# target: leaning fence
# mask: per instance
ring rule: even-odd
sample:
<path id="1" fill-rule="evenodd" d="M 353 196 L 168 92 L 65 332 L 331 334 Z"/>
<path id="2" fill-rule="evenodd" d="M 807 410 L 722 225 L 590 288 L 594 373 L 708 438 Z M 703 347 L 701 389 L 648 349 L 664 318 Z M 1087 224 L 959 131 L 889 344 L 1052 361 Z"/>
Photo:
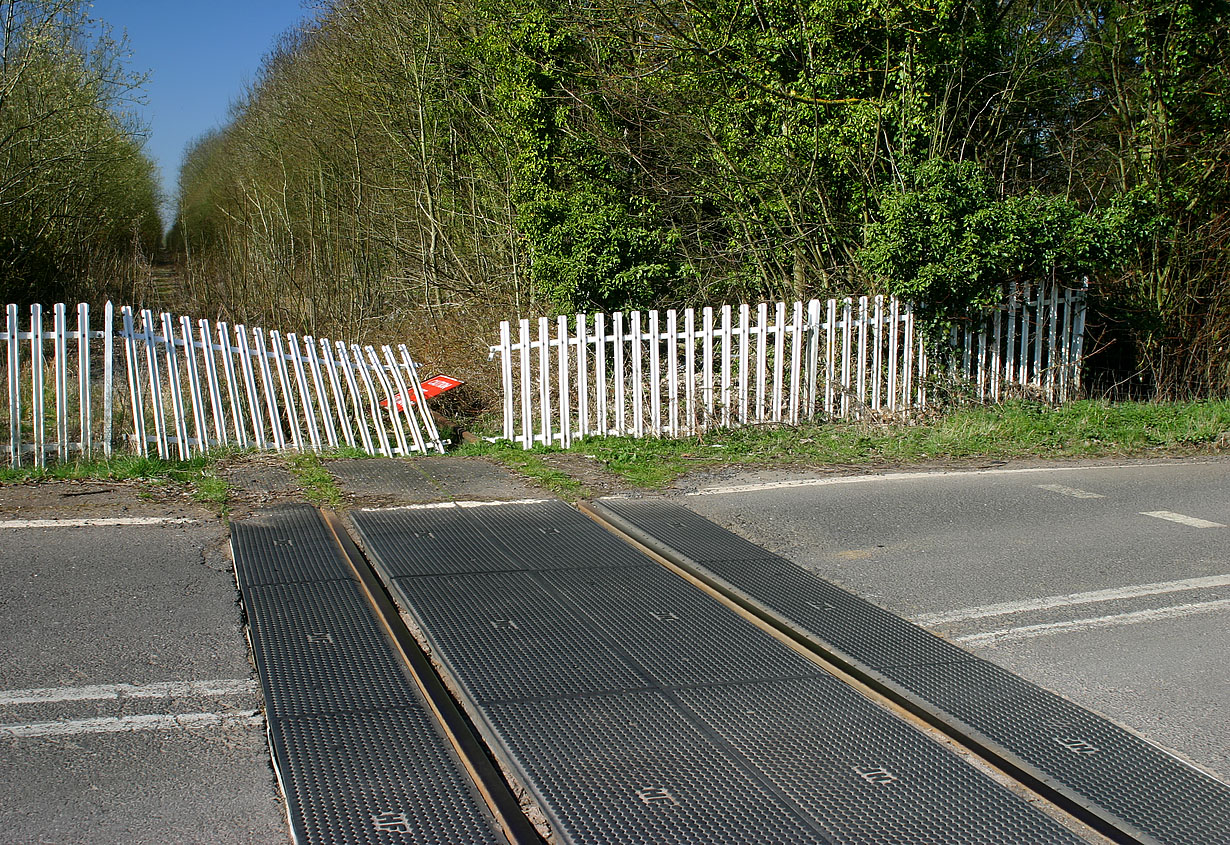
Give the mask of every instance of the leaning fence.
<path id="1" fill-rule="evenodd" d="M 570 445 L 573 440 L 591 435 L 668 436 L 694 435 L 712 428 L 823 419 L 863 418 L 924 408 L 939 389 L 951 395 L 955 387 L 980 401 L 998 401 L 1009 395 L 1033 395 L 1060 403 L 1079 393 L 1085 314 L 1084 291 L 1028 288 L 1012 291 L 1000 306 L 962 321 L 953 330 L 948 349 L 930 350 L 916 325 L 912 306 L 895 298 L 881 296 L 749 305 L 571 315 L 517 321 L 500 323 L 500 342 L 489 350 L 500 362 L 503 398 L 503 438 L 529 448 L 537 444 Z"/>
<path id="2" fill-rule="evenodd" d="M 118 311 L 108 302 L 99 324 L 86 303 L 78 305 L 74 316 L 62 303 L 52 308 L 50 326 L 41 305 L 31 305 L 27 316 L 9 304 L 1 338 L 7 370 L 7 403 L 0 407 L 0 429 L 8 434 L 0 449 L 12 466 L 111 454 L 116 447 L 167 458 L 186 459 L 217 447 L 317 451 L 345 446 L 385 457 L 444 450 L 439 431 L 423 397 L 418 370 L 405 345 L 376 347 L 248 327 L 123 307 Z"/>

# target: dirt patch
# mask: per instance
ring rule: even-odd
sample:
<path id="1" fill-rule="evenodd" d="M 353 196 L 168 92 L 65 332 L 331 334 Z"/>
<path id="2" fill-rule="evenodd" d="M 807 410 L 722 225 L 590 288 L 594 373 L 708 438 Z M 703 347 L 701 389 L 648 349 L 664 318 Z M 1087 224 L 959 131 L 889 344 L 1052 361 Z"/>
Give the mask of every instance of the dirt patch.
<path id="1" fill-rule="evenodd" d="M 220 461 L 217 468 L 217 474 L 226 481 L 228 488 L 228 501 L 233 508 L 237 506 L 247 509 L 288 501 L 302 501 L 302 487 L 280 457 L 263 455 L 247 455 Z"/>
<path id="2" fill-rule="evenodd" d="M 549 453 L 539 456 L 543 463 L 554 469 L 565 473 L 577 481 L 594 497 L 613 495 L 642 489 L 629 484 L 625 479 L 611 472 L 599 461 L 585 455 L 573 453 Z"/>
<path id="3" fill-rule="evenodd" d="M 53 518 L 91 518 L 148 516 L 198 518 L 205 512 L 182 485 L 160 484 L 138 481 L 103 482 L 91 481 L 46 481 L 0 485 L 0 518 L 9 519 Z"/>

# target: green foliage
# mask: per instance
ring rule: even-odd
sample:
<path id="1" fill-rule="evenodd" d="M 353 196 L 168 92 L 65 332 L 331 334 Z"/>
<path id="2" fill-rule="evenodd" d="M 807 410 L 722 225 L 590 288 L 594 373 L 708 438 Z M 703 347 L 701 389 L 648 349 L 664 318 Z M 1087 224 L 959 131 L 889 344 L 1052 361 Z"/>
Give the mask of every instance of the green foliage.
<path id="1" fill-rule="evenodd" d="M 98 298 L 117 292 L 124 277 L 131 278 L 160 242 L 159 200 L 153 163 L 143 152 L 139 130 L 123 113 L 143 80 L 122 67 L 123 44 L 112 39 L 106 27 L 88 17 L 89 4 L 81 0 L 11 0 L 0 4 L 4 49 L 0 72 L 0 302 L 52 301 L 67 297 Z"/>
<path id="2" fill-rule="evenodd" d="M 570 191 L 538 185 L 520 192 L 519 223 L 531 261 L 530 273 L 539 293 L 554 307 L 563 311 L 614 310 L 627 307 L 648 306 L 680 284 L 680 270 L 667 253 L 669 238 L 641 226 L 618 197 L 605 196 L 582 186 Z"/>
<path id="3" fill-rule="evenodd" d="M 1230 0 L 1116 0 L 1098 4 L 943 0 L 666 0 L 662 2 L 517 0 L 331 0 L 312 23 L 282 39 L 225 127 L 192 146 L 183 165 L 173 243 L 188 271 L 190 297 L 235 317 L 349 337 L 409 324 L 444 335 L 445 321 L 465 313 L 476 333 L 512 315 L 893 291 L 917 300 L 935 325 L 997 299 L 1005 286 L 1090 280 L 1096 367 L 1165 395 L 1212 395 L 1230 387 Z"/>
<path id="4" fill-rule="evenodd" d="M 298 480 L 302 488 L 304 497 L 310 503 L 323 507 L 336 508 L 342 504 L 342 495 L 334 479 L 317 455 L 310 453 L 302 453 L 287 457 L 288 468 Z"/>
<path id="5" fill-rule="evenodd" d="M 510 178 L 519 236 L 524 240 L 531 282 L 551 307 L 563 310 L 611 309 L 648 304 L 681 282 L 679 266 L 670 254 L 671 238 L 655 227 L 653 209 L 631 192 L 619 175 L 627 162 L 601 152 L 597 139 L 611 128 L 612 116 L 602 99 L 588 93 L 601 87 L 578 24 L 571 21 L 568 5 L 548 0 L 489 0 L 479 4 L 483 26 L 479 54 L 493 82 L 497 127 L 515 142 Z"/>
<path id="6" fill-rule="evenodd" d="M 163 460 L 155 456 L 117 455 L 110 458 L 72 461 L 52 464 L 42 467 L 0 467 L 0 482 L 20 483 L 25 481 L 52 480 L 145 481 L 174 481 L 180 483 L 196 483 L 215 476 L 215 466 L 220 453 L 197 457 L 184 461 Z M 214 482 L 206 482 L 206 487 L 215 491 L 219 488 Z"/>
<path id="7" fill-rule="evenodd" d="M 1230 6 L 1226 0 L 1137 0 L 1107 4 L 1088 48 L 1090 84 L 1097 87 L 1113 110 L 1098 126 L 1112 127 L 1118 148 L 1097 148 L 1089 171 L 1104 170 L 1119 193 L 1135 203 L 1131 210 L 1147 221 L 1147 231 L 1123 273 L 1109 280 L 1100 304 L 1108 326 L 1103 344 L 1132 359 L 1130 377 L 1147 381 L 1151 393 L 1158 396 L 1225 395 L 1230 389 L 1230 184 Z M 1077 154 L 1105 139 L 1104 131 L 1075 137 Z"/>
<path id="8" fill-rule="evenodd" d="M 892 189 L 881 198 L 880 220 L 866 227 L 866 244 L 858 257 L 865 271 L 882 280 L 890 292 L 914 303 L 925 320 L 938 325 L 966 316 L 970 309 L 985 308 L 997 303 L 1006 291 L 1045 281 L 1077 288 L 1083 278 L 1124 263 L 1133 240 L 1135 216 L 1116 205 L 1108 215 L 1083 213 L 1071 200 L 1031 190 L 1019 196 L 1000 197 L 991 178 L 977 164 L 931 160 L 914 172 L 910 190 Z"/>
<path id="9" fill-rule="evenodd" d="M 1230 450 L 1230 402 L 1159 403 L 1082 401 L 1058 408 L 1024 401 L 993 408 L 965 408 L 907 425 L 846 423 L 792 427 L 752 427 L 707 433 L 704 438 L 676 440 L 617 437 L 587 439 L 573 445 L 569 451 L 590 457 L 630 485 L 659 488 L 690 472 L 725 465 L 752 467 L 894 466 L 956 460 L 1217 454 Z M 501 459 L 516 452 L 515 447 L 489 445 L 471 448 L 472 453 L 488 453 Z"/>

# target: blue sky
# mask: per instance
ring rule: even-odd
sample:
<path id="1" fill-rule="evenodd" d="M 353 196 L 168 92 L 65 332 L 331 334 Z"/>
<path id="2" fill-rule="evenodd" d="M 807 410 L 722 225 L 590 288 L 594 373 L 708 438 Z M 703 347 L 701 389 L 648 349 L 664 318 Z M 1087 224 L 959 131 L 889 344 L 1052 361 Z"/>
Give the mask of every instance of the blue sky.
<path id="1" fill-rule="evenodd" d="M 161 169 L 163 189 L 169 199 L 173 198 L 182 152 L 189 141 L 226 122 L 229 105 L 254 78 L 262 57 L 272 48 L 278 36 L 312 13 L 301 0 L 93 0 L 93 16 L 110 24 L 116 34 L 126 30 L 130 46 L 129 68 L 151 74 L 145 92 L 149 103 L 139 111 L 150 132 L 146 148 Z"/>

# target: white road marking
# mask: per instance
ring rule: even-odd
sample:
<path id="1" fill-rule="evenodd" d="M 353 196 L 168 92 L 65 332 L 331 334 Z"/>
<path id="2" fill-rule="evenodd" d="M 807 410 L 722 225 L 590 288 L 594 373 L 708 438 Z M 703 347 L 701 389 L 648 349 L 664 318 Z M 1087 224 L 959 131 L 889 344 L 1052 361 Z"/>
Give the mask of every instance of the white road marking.
<path id="1" fill-rule="evenodd" d="M 1075 498 L 1086 499 L 1092 499 L 1105 498 L 1104 495 L 1056 484 L 1041 484 L 1036 486 L 1040 489 Z"/>
<path id="2" fill-rule="evenodd" d="M 472 508 L 505 505 L 514 505 L 537 504 L 552 501 L 548 499 L 525 499 L 521 500 L 495 501 L 454 501 L 414 504 L 382 508 L 365 508 L 364 511 L 373 512 L 380 512 L 404 510 L 418 510 L 456 508 Z"/>
<path id="3" fill-rule="evenodd" d="M 953 641 L 968 645 L 988 645 L 1002 642 L 1026 639 L 1058 633 L 1063 633 L 1177 618 L 1197 614 L 1230 609 L 1230 598 L 1207 602 L 1197 603 L 1061 622 L 1021 627 L 955 637 Z"/>
<path id="4" fill-rule="evenodd" d="M 109 717 L 36 723 L 0 725 L 0 737 L 17 738 L 30 738 L 86 734 L 119 733 L 152 730 L 167 730 L 200 728 L 216 726 L 260 726 L 265 721 L 260 714 L 244 714 L 203 712 L 183 714 L 154 714 L 120 717 Z"/>
<path id="5" fill-rule="evenodd" d="M 217 697 L 253 693 L 257 690 L 256 682 L 250 679 L 218 679 L 214 680 L 158 682 L 143 684 L 132 684 L 126 683 L 75 687 L 41 688 L 0 691 L 0 706 L 7 706 L 93 700 L 114 700 L 140 698 Z"/>
<path id="6" fill-rule="evenodd" d="M 1076 472 L 1137 468 L 1145 466 L 1141 464 L 1123 465 L 1075 466 L 1060 466 L 965 470 L 950 470 L 890 473 L 874 475 L 842 476 L 769 482 L 707 488 L 687 493 L 688 496 L 713 495 L 729 493 L 744 493 L 794 488 L 887 481 L 900 481 L 978 475 L 1005 475 L 1031 473 Z M 1205 465 L 1209 462 L 1186 462 L 1150 465 L 1150 468 L 1163 467 L 1187 467 Z"/>
<path id="7" fill-rule="evenodd" d="M 1230 586 L 1230 574 L 1163 582 L 1159 582 L 1062 595 L 1051 596 L 927 614 L 915 618 L 915 622 L 925 626 L 997 616 L 1052 609 L 1060 607 L 1095 603 L 1192 590 Z"/>
<path id="8" fill-rule="evenodd" d="M 0 529 L 82 528 L 87 527 L 140 526 L 191 524 L 199 523 L 198 519 L 161 517 L 118 517 L 114 518 L 77 518 L 55 519 L 0 520 Z"/>
<path id="9" fill-rule="evenodd" d="M 1164 511 L 1144 512 L 1139 512 L 1143 515 L 1198 528 L 1226 528 L 1224 524 L 1163 510 Z"/>

